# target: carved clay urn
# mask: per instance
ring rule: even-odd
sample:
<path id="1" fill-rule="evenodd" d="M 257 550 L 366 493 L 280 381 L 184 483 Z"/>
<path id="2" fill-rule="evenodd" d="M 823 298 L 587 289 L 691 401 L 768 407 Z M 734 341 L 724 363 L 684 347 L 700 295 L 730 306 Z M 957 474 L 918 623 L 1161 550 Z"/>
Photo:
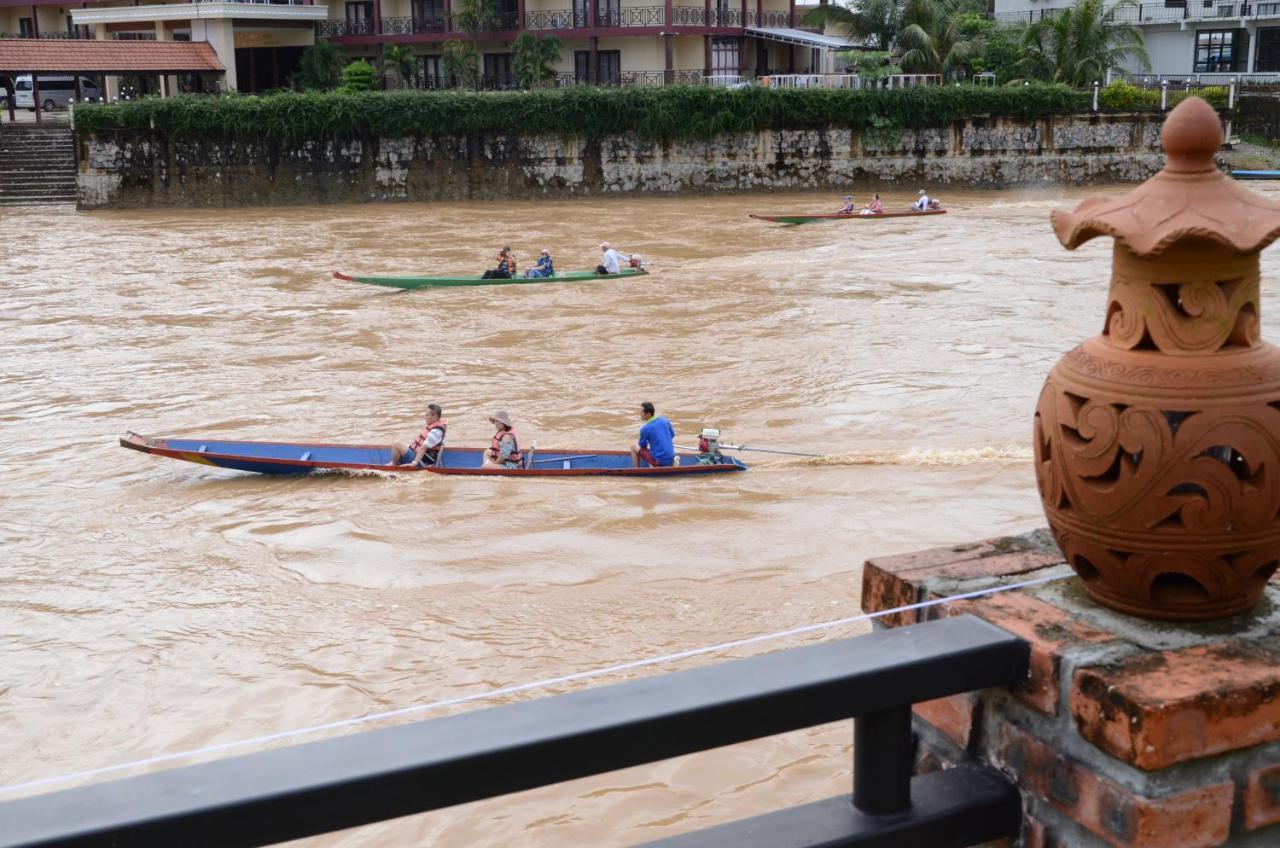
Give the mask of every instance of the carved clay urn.
<path id="1" fill-rule="evenodd" d="M 1260 341 L 1259 253 L 1280 234 L 1280 206 L 1241 186 L 1213 167 L 1224 131 L 1215 112 L 1204 100 L 1190 97 L 1171 112 L 1162 129 L 1166 168 L 1127 196 L 1088 199 L 1073 211 L 1054 210 L 1051 220 L 1060 242 L 1070 250 L 1101 234 L 1114 237 L 1112 276 L 1103 331 L 1063 356 L 1049 376 L 1037 404 L 1034 428 L 1036 473 L 1042 502 L 1055 538 L 1089 594 L 1106 606 L 1143 617 L 1186 621 L 1218 618 L 1247 611 L 1258 601 L 1280 558 L 1280 349 Z"/>

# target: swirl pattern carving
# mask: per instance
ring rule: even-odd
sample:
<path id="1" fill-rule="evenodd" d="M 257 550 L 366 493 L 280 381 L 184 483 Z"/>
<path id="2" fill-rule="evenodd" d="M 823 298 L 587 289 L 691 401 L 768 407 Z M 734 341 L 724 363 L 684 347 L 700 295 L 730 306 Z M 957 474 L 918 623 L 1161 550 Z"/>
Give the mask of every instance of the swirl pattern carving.
<path id="1" fill-rule="evenodd" d="M 1071 212 L 1055 211 L 1051 217 L 1060 242 L 1070 250 L 1102 234 L 1114 237 L 1112 280 L 1102 332 L 1063 357 L 1050 374 L 1038 402 L 1034 422 L 1036 475 L 1044 509 L 1057 541 L 1089 593 L 1104 604 L 1140 616 L 1178 620 L 1213 619 L 1247 611 L 1257 602 L 1280 561 L 1280 353 L 1260 338 L 1259 252 L 1280 236 L 1280 204 L 1235 184 L 1213 166 L 1224 128 L 1207 102 L 1190 96 L 1169 113 L 1161 136 L 1168 160 L 1162 172 L 1125 196 L 1088 199 Z"/>
<path id="2" fill-rule="evenodd" d="M 1136 398 L 1124 379 L 1099 381 L 1095 370 L 1082 382 L 1075 366 L 1081 359 L 1068 356 L 1054 369 L 1041 394 L 1035 414 L 1035 460 L 1039 491 L 1054 533 L 1067 559 L 1084 578 L 1086 589 L 1107 604 L 1145 617 L 1214 618 L 1249 609 L 1256 601 L 1280 559 L 1280 383 L 1230 404 L 1190 401 L 1174 380 L 1163 379 Z M 1134 374 L 1137 363 L 1112 362 L 1100 370 L 1109 375 Z M 1280 369 L 1280 350 L 1268 348 L 1270 366 Z M 1144 373 L 1166 377 L 1170 372 L 1148 366 Z"/>

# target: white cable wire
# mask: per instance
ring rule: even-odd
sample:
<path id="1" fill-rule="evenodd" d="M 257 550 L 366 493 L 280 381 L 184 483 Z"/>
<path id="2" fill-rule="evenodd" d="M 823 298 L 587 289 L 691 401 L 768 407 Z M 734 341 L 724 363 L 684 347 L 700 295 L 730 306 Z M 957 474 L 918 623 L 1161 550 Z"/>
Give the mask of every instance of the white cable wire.
<path id="1" fill-rule="evenodd" d="M 0 787 L 0 795 L 194 757 L 356 726 L 420 713 L 436 709 L 511 695 L 694 657 L 843 626 L 881 617 L 1043 584 L 1069 578 L 1072 574 L 1060 574 L 907 605 L 730 641 L 669 654 L 626 662 L 600 668 L 383 712 L 162 755 Z"/>

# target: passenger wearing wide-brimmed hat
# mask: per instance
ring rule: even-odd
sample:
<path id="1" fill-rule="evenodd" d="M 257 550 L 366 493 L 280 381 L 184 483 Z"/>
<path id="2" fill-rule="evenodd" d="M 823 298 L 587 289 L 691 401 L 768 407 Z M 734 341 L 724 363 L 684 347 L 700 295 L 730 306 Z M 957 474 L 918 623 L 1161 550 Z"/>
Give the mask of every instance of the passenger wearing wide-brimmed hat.
<path id="1" fill-rule="evenodd" d="M 518 443 L 518 436 L 510 417 L 506 411 L 497 411 L 488 419 L 497 427 L 490 446 L 483 454 L 483 464 L 511 468 L 522 468 L 523 459 Z"/>

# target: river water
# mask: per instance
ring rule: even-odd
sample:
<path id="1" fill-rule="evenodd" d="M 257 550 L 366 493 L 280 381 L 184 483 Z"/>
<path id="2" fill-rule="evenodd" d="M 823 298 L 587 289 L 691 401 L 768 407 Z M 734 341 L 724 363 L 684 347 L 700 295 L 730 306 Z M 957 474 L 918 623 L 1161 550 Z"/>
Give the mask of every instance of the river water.
<path id="1" fill-rule="evenodd" d="M 856 614 L 864 558 L 1034 528 L 1042 524 L 1030 462 L 1030 417 L 1041 382 L 1058 355 L 1102 326 L 1110 253 L 1102 239 L 1070 254 L 1052 238 L 1047 212 L 1096 192 L 1057 189 L 1034 193 L 948 192 L 946 218 L 783 227 L 748 220 L 746 212 L 834 206 L 813 195 L 98 213 L 35 209 L 0 211 L 0 472 L 0 782 L 3 786 L 423 703 Z M 619 845 L 668 835 L 849 790 L 851 732 L 846 723 L 305 841 L 305 845 Z M 427 401 L 444 405 L 454 446 L 486 442 L 490 411 L 509 409 L 525 439 L 546 448 L 621 447 L 634 439 L 638 402 L 652 399 L 688 442 L 702 425 L 719 426 L 734 443 L 826 453 L 822 461 L 743 453 L 751 472 L 677 481 L 529 481 L 378 475 L 276 480 L 144 456 L 116 446 L 122 433 L 365 442 L 411 438 Z M 645 256 L 655 274 L 637 281 L 397 293 L 331 279 L 330 273 L 464 272 L 482 268 L 503 241 L 528 260 L 545 245 L 565 271 L 594 266 L 601 238 Z M 1275 298 L 1275 260 L 1264 259 L 1264 298 Z M 1265 333 L 1280 338 L 1269 308 Z"/>

